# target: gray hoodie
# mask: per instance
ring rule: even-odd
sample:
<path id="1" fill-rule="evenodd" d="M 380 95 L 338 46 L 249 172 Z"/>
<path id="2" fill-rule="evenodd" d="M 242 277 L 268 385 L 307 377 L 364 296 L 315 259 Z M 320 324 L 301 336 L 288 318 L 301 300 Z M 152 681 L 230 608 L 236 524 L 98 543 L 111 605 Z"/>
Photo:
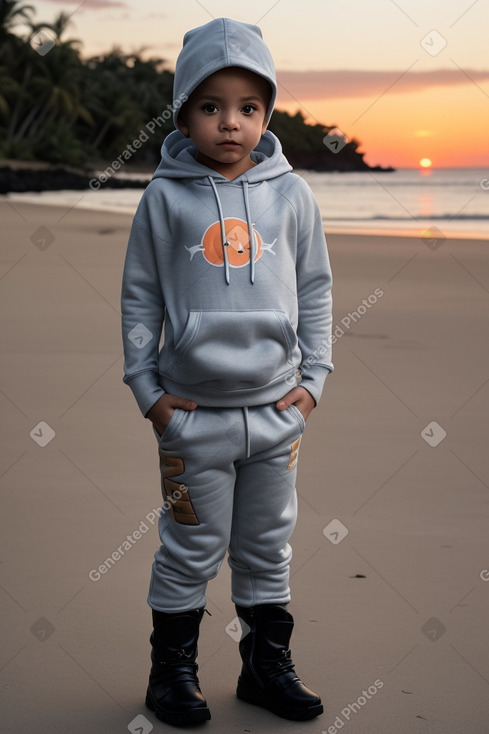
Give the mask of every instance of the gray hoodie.
<path id="1" fill-rule="evenodd" d="M 143 416 L 165 391 L 192 400 L 203 406 L 230 407 L 266 404 L 282 398 L 299 380 L 318 403 L 327 373 L 333 369 L 331 361 L 331 273 L 320 213 L 311 191 L 302 178 L 292 173 L 277 138 L 267 130 L 251 155 L 256 165 L 232 181 L 197 161 L 194 144 L 177 130 L 164 139 L 161 162 L 143 195 L 134 219 L 125 260 L 122 293 L 122 323 L 125 358 L 124 380 L 132 389 Z M 224 67 L 241 66 L 264 76 L 273 88 L 270 116 L 276 89 L 273 61 L 257 27 L 220 18 L 186 34 L 175 72 L 174 101 L 191 92 L 204 78 Z M 163 327 L 165 340 L 159 348 Z"/>

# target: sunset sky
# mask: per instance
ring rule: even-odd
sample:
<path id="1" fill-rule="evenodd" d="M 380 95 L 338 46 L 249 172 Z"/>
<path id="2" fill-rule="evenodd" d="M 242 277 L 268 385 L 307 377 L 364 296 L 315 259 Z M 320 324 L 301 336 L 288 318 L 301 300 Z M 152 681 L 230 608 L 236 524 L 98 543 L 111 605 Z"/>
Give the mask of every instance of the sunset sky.
<path id="1" fill-rule="evenodd" d="M 185 31 L 221 15 L 259 25 L 275 60 L 279 83 L 278 108 L 293 113 L 300 109 L 309 121 L 338 126 L 345 135 L 360 141 L 368 163 L 417 168 L 420 158 L 430 158 L 435 167 L 467 166 L 489 167 L 489 53 L 487 43 L 489 24 L 489 3 L 485 0 L 304 0 L 249 0 L 242 2 L 215 0 L 177 0 L 173 2 L 143 0 L 37 0 L 35 20 L 50 22 L 62 11 L 71 15 L 72 24 L 64 38 L 80 38 L 84 57 L 102 53 L 117 45 L 127 52 L 144 50 L 144 55 L 164 58 L 172 71 Z"/>

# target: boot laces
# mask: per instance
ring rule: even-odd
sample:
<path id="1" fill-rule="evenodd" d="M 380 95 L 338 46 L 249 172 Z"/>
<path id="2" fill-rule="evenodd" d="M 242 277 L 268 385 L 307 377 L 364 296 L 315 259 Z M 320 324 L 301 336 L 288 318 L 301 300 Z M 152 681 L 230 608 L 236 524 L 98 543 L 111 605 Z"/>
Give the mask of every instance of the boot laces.
<path id="1" fill-rule="evenodd" d="M 185 676 L 186 674 L 192 677 L 196 676 L 198 669 L 198 665 L 194 660 L 192 654 L 187 654 L 182 648 L 176 652 L 174 658 L 170 660 L 160 660 L 159 662 L 160 670 L 169 672 L 173 669 L 175 669 L 173 674 L 181 675 Z"/>
<path id="2" fill-rule="evenodd" d="M 294 669 L 294 664 L 291 658 L 291 649 L 285 650 L 285 649 L 281 651 L 282 658 L 279 662 L 279 666 L 282 668 L 283 672 L 289 671 Z"/>
<path id="3" fill-rule="evenodd" d="M 291 657 L 291 649 L 287 650 L 283 649 L 281 652 L 281 657 L 278 659 L 268 661 L 264 668 L 266 668 L 270 680 L 274 680 L 286 673 L 293 672 L 295 667 Z"/>

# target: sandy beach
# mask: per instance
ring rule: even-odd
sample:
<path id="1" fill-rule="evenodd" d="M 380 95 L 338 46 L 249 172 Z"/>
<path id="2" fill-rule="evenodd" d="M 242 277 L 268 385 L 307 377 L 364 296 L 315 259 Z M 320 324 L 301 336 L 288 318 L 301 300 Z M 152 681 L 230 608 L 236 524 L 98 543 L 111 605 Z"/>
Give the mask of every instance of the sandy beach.
<path id="1" fill-rule="evenodd" d="M 489 469 L 487 444 L 489 405 L 489 241 L 330 234 L 328 240 L 334 276 L 335 373 L 328 378 L 321 403 L 309 419 L 299 459 L 299 521 L 293 538 L 292 609 L 296 622 L 291 648 L 299 675 L 324 698 L 325 714 L 307 723 L 290 722 L 236 700 L 235 685 L 240 666 L 227 564 L 210 584 L 199 649 L 200 681 L 213 717 L 201 730 L 215 733 L 266 732 L 373 734 L 487 734 L 489 727 L 489 649 L 486 641 L 489 612 Z M 156 511 L 161 503 L 156 446 L 150 424 L 142 418 L 130 391 L 123 383 L 119 299 L 121 275 L 131 218 L 121 214 L 20 203 L 1 197 L 2 245 L 0 259 L 2 340 L 1 361 L 1 567 L 2 649 L 0 656 L 2 734 L 108 734 L 174 730 L 160 723 L 143 705 L 149 666 L 150 611 L 146 599 L 152 557 L 157 545 Z M 123 543 L 124 552 L 110 565 L 105 562 Z"/>

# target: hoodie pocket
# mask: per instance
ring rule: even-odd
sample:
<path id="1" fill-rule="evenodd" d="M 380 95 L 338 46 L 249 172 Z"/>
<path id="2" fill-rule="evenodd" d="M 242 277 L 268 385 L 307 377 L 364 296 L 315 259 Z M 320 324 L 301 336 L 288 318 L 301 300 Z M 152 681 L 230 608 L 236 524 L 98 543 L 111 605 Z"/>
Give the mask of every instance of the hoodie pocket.
<path id="1" fill-rule="evenodd" d="M 205 311 L 191 310 L 185 329 L 175 347 L 174 360 L 165 372 L 172 379 L 182 384 L 205 384 L 218 390 L 254 389 L 269 384 L 289 372 L 294 363 L 300 360 L 296 334 L 285 313 L 278 310 Z"/>

